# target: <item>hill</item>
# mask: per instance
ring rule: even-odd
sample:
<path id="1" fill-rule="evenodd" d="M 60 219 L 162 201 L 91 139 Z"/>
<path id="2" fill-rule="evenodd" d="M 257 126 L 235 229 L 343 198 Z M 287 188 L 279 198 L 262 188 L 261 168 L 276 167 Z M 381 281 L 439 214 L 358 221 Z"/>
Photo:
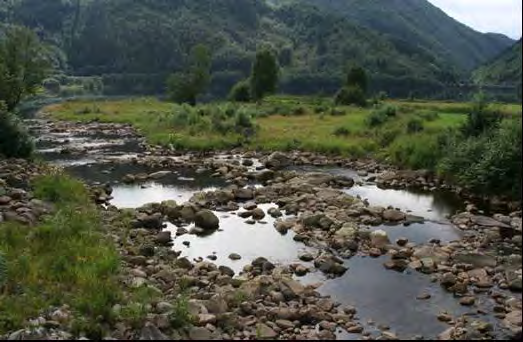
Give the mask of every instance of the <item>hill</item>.
<path id="1" fill-rule="evenodd" d="M 496 58 L 477 70 L 474 74 L 474 80 L 480 84 L 503 85 L 521 85 L 522 79 L 522 61 L 523 49 L 522 40 L 520 39 L 519 41 Z"/>
<path id="2" fill-rule="evenodd" d="M 198 43 L 204 43 L 212 47 L 214 59 L 213 92 L 221 95 L 233 84 L 247 75 L 257 47 L 271 44 L 278 52 L 283 71 L 282 90 L 291 93 L 332 93 L 340 84 L 344 68 L 351 61 L 363 65 L 372 75 L 373 90 L 385 90 L 394 96 L 407 96 L 413 88 L 419 96 L 435 95 L 442 91 L 443 85 L 463 76 L 470 69 L 498 54 L 509 45 L 508 38 L 480 34 L 452 20 L 424 0 L 391 1 L 281 0 L 264 1 L 259 0 L 13 0 L 11 7 L 0 8 L 0 19 L 33 27 L 55 47 L 57 64 L 65 73 L 82 76 L 103 75 L 106 93 L 158 93 L 164 91 L 164 81 L 168 73 L 185 68 L 190 47 Z M 420 25 L 420 21 L 436 22 L 445 33 L 442 37 L 429 25 Z M 445 46 L 448 36 L 465 36 Z M 421 11 L 425 15 L 417 20 L 415 15 Z M 459 53 L 454 50 L 463 46 Z M 344 3 L 341 10 L 335 10 Z"/>

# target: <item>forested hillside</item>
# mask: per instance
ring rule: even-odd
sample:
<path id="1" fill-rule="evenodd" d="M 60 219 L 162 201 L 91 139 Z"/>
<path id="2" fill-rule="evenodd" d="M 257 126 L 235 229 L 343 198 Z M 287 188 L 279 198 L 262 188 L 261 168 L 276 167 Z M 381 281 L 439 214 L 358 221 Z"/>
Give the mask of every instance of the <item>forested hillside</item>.
<path id="1" fill-rule="evenodd" d="M 476 81 L 481 84 L 494 84 L 517 85 L 521 85 L 522 79 L 522 57 L 523 51 L 522 40 L 519 40 L 516 44 L 502 54 L 500 56 L 476 71 L 474 77 Z"/>
<path id="2" fill-rule="evenodd" d="M 109 93 L 158 93 L 164 91 L 164 82 L 167 75 L 186 66 L 188 51 L 199 42 L 210 46 L 213 52 L 213 93 L 223 95 L 233 84 L 247 75 L 257 47 L 266 44 L 272 45 L 279 54 L 280 63 L 283 67 L 282 90 L 291 93 L 331 93 L 339 87 L 345 67 L 351 62 L 364 66 L 372 76 L 372 90 L 385 90 L 391 95 L 406 96 L 414 90 L 414 95 L 433 95 L 442 91 L 443 85 L 464 77 L 468 71 L 496 55 L 511 44 L 509 38 L 480 34 L 454 21 L 425 1 L 345 1 L 283 0 L 279 1 L 244 0 L 9 0 L 1 3 L 0 14 L 2 21 L 26 25 L 38 30 L 41 36 L 55 48 L 56 64 L 67 74 L 85 76 L 104 76 L 105 91 Z"/>

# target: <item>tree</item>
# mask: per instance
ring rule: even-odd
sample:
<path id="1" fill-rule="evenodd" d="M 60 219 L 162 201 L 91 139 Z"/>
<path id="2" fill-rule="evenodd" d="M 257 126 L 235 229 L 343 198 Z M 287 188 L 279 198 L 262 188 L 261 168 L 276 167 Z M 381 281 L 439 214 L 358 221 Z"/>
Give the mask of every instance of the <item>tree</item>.
<path id="1" fill-rule="evenodd" d="M 250 86 L 252 99 L 258 101 L 262 99 L 266 96 L 275 92 L 276 91 L 279 79 L 279 67 L 275 53 L 270 48 L 264 48 L 257 52 L 255 61 L 252 70 L 250 80 Z"/>
<path id="2" fill-rule="evenodd" d="M 234 85 L 229 94 L 229 100 L 235 102 L 249 102 L 251 98 L 251 92 L 250 87 L 249 80 L 243 80 Z"/>
<path id="3" fill-rule="evenodd" d="M 335 103 L 338 105 L 354 105 L 364 107 L 367 103 L 368 81 L 367 75 L 365 70 L 358 66 L 353 66 L 348 71 L 345 85 L 338 91 L 335 97 Z"/>
<path id="4" fill-rule="evenodd" d="M 366 95 L 368 91 L 368 80 L 366 72 L 362 67 L 356 66 L 352 66 L 349 70 L 347 75 L 346 84 L 347 87 L 359 87 L 363 92 Z"/>
<path id="5" fill-rule="evenodd" d="M 170 76 L 167 81 L 168 90 L 171 98 L 173 101 L 181 103 L 187 103 L 193 106 L 196 105 L 197 97 L 203 93 L 211 82 L 211 73 L 212 59 L 210 51 L 205 45 L 197 45 L 192 50 L 190 56 L 190 68 L 186 71 L 177 73 Z"/>
<path id="6" fill-rule="evenodd" d="M 17 26 L 13 26 L 8 28 L 3 36 L 0 36 L 0 102 L 4 102 L 8 111 L 13 111 L 22 100 L 26 96 L 34 94 L 48 74 L 51 66 L 48 51 L 35 34 L 30 30 L 26 28 Z"/>
<path id="7" fill-rule="evenodd" d="M 19 157 L 25 158 L 30 156 L 33 150 L 33 142 L 26 128 L 21 123 L 18 117 L 6 111 L 5 107 L 0 102 L 0 156 L 4 156 L 9 158 L 12 157 L 18 158 Z"/>

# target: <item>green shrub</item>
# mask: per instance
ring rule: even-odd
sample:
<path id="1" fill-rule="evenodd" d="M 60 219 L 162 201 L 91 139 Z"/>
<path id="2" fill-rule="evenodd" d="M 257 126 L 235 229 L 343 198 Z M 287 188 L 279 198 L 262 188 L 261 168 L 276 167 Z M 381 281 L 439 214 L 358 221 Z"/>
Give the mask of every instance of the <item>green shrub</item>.
<path id="1" fill-rule="evenodd" d="M 422 121 L 420 119 L 416 118 L 412 118 L 408 121 L 407 125 L 407 129 L 406 129 L 408 134 L 413 134 L 418 133 L 424 130 L 424 125 Z"/>
<path id="2" fill-rule="evenodd" d="M 364 91 L 358 86 L 348 86 L 343 88 L 335 95 L 335 105 L 353 105 L 363 107 L 367 105 L 366 97 Z"/>
<path id="3" fill-rule="evenodd" d="M 350 135 L 350 130 L 345 127 L 337 127 L 333 133 L 333 134 L 338 137 L 346 137 Z"/>
<path id="4" fill-rule="evenodd" d="M 438 160 L 440 160 L 442 152 L 442 146 L 439 138 L 435 136 L 425 135 L 406 135 L 397 137 L 389 147 L 387 154 L 391 157 L 393 162 L 404 167 L 416 169 L 432 169 L 436 168 Z"/>
<path id="5" fill-rule="evenodd" d="M 440 116 L 438 112 L 432 111 L 423 111 L 418 114 L 418 115 L 422 120 L 426 121 L 431 122 L 435 121 L 440 118 Z"/>
<path id="6" fill-rule="evenodd" d="M 10 158 L 26 158 L 31 156 L 34 148 L 34 143 L 27 130 L 15 115 L 7 112 L 2 108 L 0 102 L 0 155 Z"/>
<path id="7" fill-rule="evenodd" d="M 462 132 L 465 137 L 478 136 L 490 130 L 496 129 L 500 124 L 502 117 L 500 113 L 490 109 L 483 94 L 480 94 L 475 97 L 472 107 L 465 123 L 461 129 Z"/>
<path id="8" fill-rule="evenodd" d="M 243 80 L 234 85 L 230 92 L 228 97 L 230 101 L 237 102 L 249 102 L 251 99 L 251 95 L 250 84 L 248 80 Z"/>
<path id="9" fill-rule="evenodd" d="M 372 128 L 381 126 L 385 123 L 391 118 L 395 117 L 397 115 L 397 111 L 396 107 L 390 106 L 382 106 L 372 111 L 366 119 L 366 125 Z"/>
<path id="10" fill-rule="evenodd" d="M 441 173 L 463 185 L 479 193 L 486 194 L 506 194 L 515 199 L 522 200 L 522 120 L 518 119 L 504 119 L 499 128 L 492 131 L 487 131 L 477 137 L 473 136 L 468 138 L 458 138 L 453 141 L 439 167 Z"/>
<path id="11" fill-rule="evenodd" d="M 55 203 L 84 203 L 89 201 L 89 195 L 82 183 L 67 175 L 58 173 L 39 176 L 33 180 L 34 193 L 37 198 Z"/>

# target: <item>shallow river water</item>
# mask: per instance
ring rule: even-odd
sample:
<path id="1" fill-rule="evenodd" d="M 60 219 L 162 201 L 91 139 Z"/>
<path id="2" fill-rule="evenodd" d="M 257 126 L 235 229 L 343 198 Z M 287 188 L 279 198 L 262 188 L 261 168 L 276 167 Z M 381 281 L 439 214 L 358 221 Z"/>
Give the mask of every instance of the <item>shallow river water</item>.
<path id="1" fill-rule="evenodd" d="M 372 332 L 373 321 L 378 325 L 390 326 L 391 330 L 405 338 L 412 338 L 419 334 L 432 339 L 448 327 L 437 320 L 436 316 L 444 310 L 455 315 L 464 313 L 467 309 L 460 307 L 457 301 L 437 284 L 431 283 L 429 276 L 416 273 L 401 273 L 385 270 L 383 264 L 384 260 L 358 257 L 345 261 L 349 271 L 341 278 L 328 280 L 318 271 L 300 279 L 305 283 L 324 283 L 319 289 L 320 293 L 331 296 L 336 301 L 346 305 L 354 305 L 358 310 L 358 316 Z M 61 132 L 57 133 L 41 129 L 39 121 L 32 122 L 35 135 L 40 136 L 37 145 L 43 159 L 64 167 L 71 173 L 89 183 L 100 184 L 110 183 L 114 190 L 112 204 L 120 208 L 137 208 L 147 203 L 174 200 L 180 203 L 187 201 L 194 193 L 218 188 L 226 185 L 225 181 L 213 177 L 207 172 L 188 169 L 172 170 L 173 174 L 158 181 L 153 181 L 137 185 L 127 185 L 119 182 L 125 174 L 148 173 L 162 170 L 135 165 L 131 160 L 144 152 L 138 140 L 102 135 L 95 132 L 78 135 Z M 175 239 L 174 248 L 191 259 L 206 258 L 214 254 L 217 265 L 227 265 L 237 272 L 257 257 L 265 257 L 275 264 L 299 263 L 298 255 L 305 251 L 314 254 L 315 250 L 293 240 L 293 232 L 283 236 L 273 228 L 274 219 L 268 216 L 264 222 L 248 225 L 238 216 L 228 213 L 217 213 L 221 222 L 221 229 L 214 234 L 204 237 L 184 235 Z M 407 226 L 383 226 L 371 228 L 386 230 L 392 241 L 403 236 L 416 243 L 425 243 L 432 239 L 448 242 L 461 239 L 460 232 L 448 223 L 448 217 L 463 207 L 463 203 L 448 193 L 422 193 L 405 190 L 387 190 L 378 188 L 374 183 L 366 182 L 351 170 L 336 168 L 303 168 L 302 171 L 321 171 L 354 177 L 359 185 L 345 190 L 348 194 L 366 199 L 371 205 L 395 207 L 426 219 L 425 223 Z M 428 291 L 432 296 L 429 302 L 415 300 L 417 296 Z M 63 149 L 79 149 L 84 152 L 64 155 Z M 232 252 L 241 255 L 242 260 L 232 261 L 228 257 Z M 339 337 L 345 339 L 357 337 L 340 332 Z M 167 228 L 175 235 L 177 228 L 170 223 Z M 266 211 L 274 205 L 267 204 L 260 207 Z M 111 163 L 114 159 L 130 161 L 122 163 Z"/>

